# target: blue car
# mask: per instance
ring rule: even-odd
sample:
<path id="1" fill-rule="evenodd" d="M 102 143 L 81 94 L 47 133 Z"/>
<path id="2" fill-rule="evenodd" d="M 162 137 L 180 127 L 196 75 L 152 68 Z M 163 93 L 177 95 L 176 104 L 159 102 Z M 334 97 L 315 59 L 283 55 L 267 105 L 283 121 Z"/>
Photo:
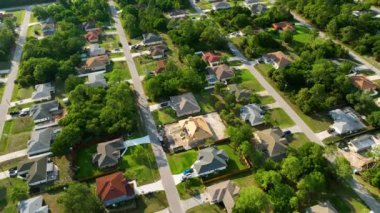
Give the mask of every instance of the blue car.
<path id="1" fill-rule="evenodd" d="M 193 169 L 189 168 L 190 169 L 186 169 L 183 173 L 183 175 L 191 174 L 193 171 Z"/>

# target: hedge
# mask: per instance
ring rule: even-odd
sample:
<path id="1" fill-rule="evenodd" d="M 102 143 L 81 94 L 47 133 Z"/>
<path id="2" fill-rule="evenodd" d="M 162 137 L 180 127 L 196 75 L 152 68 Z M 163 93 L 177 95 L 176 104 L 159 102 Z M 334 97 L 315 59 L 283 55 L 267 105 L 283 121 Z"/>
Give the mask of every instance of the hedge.
<path id="1" fill-rule="evenodd" d="M 54 2 L 57 0 L 0 0 L 0 8 L 4 8 L 13 7 L 29 5 L 36 4 L 47 3 Z"/>

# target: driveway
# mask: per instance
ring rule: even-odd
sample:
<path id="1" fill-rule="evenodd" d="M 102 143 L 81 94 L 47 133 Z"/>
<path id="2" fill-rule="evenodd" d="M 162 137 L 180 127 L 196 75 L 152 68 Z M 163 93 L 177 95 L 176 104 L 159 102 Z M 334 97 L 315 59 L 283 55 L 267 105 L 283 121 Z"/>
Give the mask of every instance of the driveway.
<path id="1" fill-rule="evenodd" d="M 19 101 L 11 102 L 11 107 L 13 107 L 19 105 L 25 104 L 33 102 L 34 101 L 30 98 L 26 99 L 20 100 Z"/>
<path id="2" fill-rule="evenodd" d="M 15 80 L 16 80 L 22 53 L 22 47 L 26 39 L 27 33 L 27 29 L 29 24 L 31 13 L 31 7 L 25 7 L 26 10 L 23 22 L 20 26 L 21 30 L 19 37 L 16 43 L 16 47 L 13 54 L 11 62 L 11 67 L 10 72 L 8 76 L 8 80 L 5 86 L 5 87 L 2 99 L 0 105 L 0 135 L 2 135 L 7 113 L 10 106 L 9 102 L 10 102 L 12 95 L 13 89 L 15 85 Z"/>
<path id="3" fill-rule="evenodd" d="M 207 203 L 209 202 L 206 193 L 204 193 L 194 196 L 193 197 L 186 200 L 181 200 L 182 208 L 185 210 L 187 210 L 202 204 Z"/>
<path id="4" fill-rule="evenodd" d="M 120 42 L 122 45 L 125 54 L 125 58 L 128 64 L 129 71 L 132 77 L 133 85 L 134 92 L 137 98 L 136 101 L 140 111 L 140 114 L 144 122 L 145 128 L 150 138 L 154 155 L 158 166 L 163 188 L 165 191 L 169 206 L 171 212 L 179 213 L 184 212 L 182 209 L 178 192 L 167 161 L 166 155 L 162 148 L 158 138 L 159 134 L 156 125 L 150 112 L 147 100 L 141 81 L 131 54 L 127 39 L 116 10 L 114 0 L 108 1 L 110 9 L 111 14 L 115 22 L 115 25 L 120 38 Z"/>
<path id="5" fill-rule="evenodd" d="M 0 180 L 2 180 L 10 177 L 9 174 L 9 172 L 7 171 L 3 171 L 5 172 L 0 172 Z"/>
<path id="6" fill-rule="evenodd" d="M 24 157 L 27 156 L 27 149 L 23 149 L 25 150 L 21 150 L 14 152 L 3 155 L 0 156 L 0 163 L 1 163 L 11 160 L 18 158 Z"/>

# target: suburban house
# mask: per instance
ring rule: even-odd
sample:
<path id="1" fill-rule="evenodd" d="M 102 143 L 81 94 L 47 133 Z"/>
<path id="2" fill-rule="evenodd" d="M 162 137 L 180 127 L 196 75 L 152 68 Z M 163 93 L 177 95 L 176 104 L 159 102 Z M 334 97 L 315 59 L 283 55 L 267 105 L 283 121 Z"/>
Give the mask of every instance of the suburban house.
<path id="1" fill-rule="evenodd" d="M 378 86 L 374 83 L 368 79 L 364 76 L 360 75 L 354 75 L 356 76 L 352 76 L 351 79 L 355 87 L 356 87 L 361 90 L 365 92 L 372 92 L 376 90 Z"/>
<path id="2" fill-rule="evenodd" d="M 234 94 L 237 102 L 245 101 L 249 101 L 251 99 L 252 91 L 247 89 L 241 89 L 235 84 L 230 84 L 229 86 L 228 84 L 228 89 L 231 94 Z"/>
<path id="3" fill-rule="evenodd" d="M 264 123 L 263 117 L 263 111 L 260 107 L 255 104 L 249 104 L 240 108 L 240 117 L 243 121 L 247 122 L 247 121 L 249 122 L 251 126 L 256 126 L 261 124 Z"/>
<path id="4" fill-rule="evenodd" d="M 213 133 L 210 128 L 206 120 L 201 116 L 196 116 L 198 117 L 190 117 L 186 119 L 179 121 L 179 124 L 181 129 L 181 133 L 182 141 L 184 141 L 186 145 L 191 147 L 195 147 L 202 144 L 208 139 L 213 137 Z"/>
<path id="5" fill-rule="evenodd" d="M 359 152 L 364 151 L 379 145 L 380 143 L 380 142 L 375 136 L 366 134 L 367 135 L 362 135 L 353 139 L 352 140 L 348 142 L 348 146 L 351 151 L 355 152 Z"/>
<path id="6" fill-rule="evenodd" d="M 170 104 L 173 109 L 176 113 L 177 117 L 180 117 L 197 113 L 199 113 L 201 109 L 197 102 L 197 101 L 192 93 L 186 93 L 179 95 L 170 97 Z"/>
<path id="7" fill-rule="evenodd" d="M 88 80 L 85 84 L 91 87 L 103 87 L 103 88 L 107 86 L 107 84 L 106 80 L 104 76 L 104 73 L 95 73 L 93 74 L 89 74 L 88 76 Z"/>
<path id="8" fill-rule="evenodd" d="M 97 195 L 100 199 L 104 206 L 108 206 L 133 199 L 135 196 L 134 188 L 132 183 L 128 183 L 122 172 L 117 172 L 106 176 L 100 177 L 96 179 L 96 191 Z"/>
<path id="9" fill-rule="evenodd" d="M 329 112 L 330 115 L 334 121 L 333 125 L 329 127 L 334 130 L 338 135 L 355 132 L 365 128 L 365 126 L 351 109 L 347 108 L 346 108 L 342 110 L 340 109 L 336 109 Z"/>
<path id="10" fill-rule="evenodd" d="M 286 31 L 284 30 L 293 31 L 295 30 L 294 24 L 293 26 L 293 23 L 288 22 L 284 21 L 284 22 L 273 23 L 272 26 L 274 30 L 279 30 Z"/>
<path id="11" fill-rule="evenodd" d="M 32 95 L 31 99 L 35 102 L 42 101 L 51 100 L 52 98 L 52 93 L 55 93 L 55 87 L 50 84 L 52 83 L 42 83 L 44 84 L 39 84 L 35 85 L 35 90 L 32 94 Z"/>
<path id="12" fill-rule="evenodd" d="M 92 159 L 92 163 L 96 165 L 98 168 L 103 169 L 111 168 L 117 166 L 119 162 L 121 155 L 121 151 L 125 149 L 125 147 L 122 139 L 118 138 L 110 141 L 97 144 L 97 153 L 94 154 Z"/>
<path id="13" fill-rule="evenodd" d="M 252 14 L 257 15 L 261 14 L 267 11 L 268 9 L 266 5 L 261 3 L 257 3 L 250 5 L 249 8 Z"/>
<path id="14" fill-rule="evenodd" d="M 229 66 L 225 64 L 223 64 L 209 68 L 209 74 L 215 75 L 215 76 L 219 81 L 224 82 L 225 82 L 230 79 L 234 77 L 234 73 L 233 69 L 229 67 Z"/>
<path id="15" fill-rule="evenodd" d="M 257 143 L 256 142 L 256 147 L 262 150 L 268 157 L 273 159 L 274 160 L 281 160 L 285 155 L 286 154 L 288 141 L 284 136 L 283 138 L 283 133 L 281 129 L 277 128 L 270 128 L 272 129 L 261 130 L 263 131 L 258 131 L 254 133 L 254 138 Z"/>
<path id="16" fill-rule="evenodd" d="M 146 46 L 154 45 L 158 44 L 162 44 L 163 43 L 163 39 L 158 35 L 151 33 L 147 33 L 149 34 L 144 34 L 143 37 L 143 44 Z"/>
<path id="17" fill-rule="evenodd" d="M 329 201 L 327 201 L 323 203 L 318 203 L 318 204 L 313 206 L 306 209 L 306 213 L 338 213 L 338 212 L 332 205 Z"/>
<path id="18" fill-rule="evenodd" d="M 100 30 L 97 26 L 96 28 L 96 24 L 95 21 L 90 21 L 82 23 L 82 29 L 86 31 L 86 32 Z"/>
<path id="19" fill-rule="evenodd" d="M 41 23 L 41 26 L 42 34 L 44 37 L 47 36 L 54 34 L 55 30 L 55 24 L 54 20 L 50 17 L 48 18 Z"/>
<path id="20" fill-rule="evenodd" d="M 284 68 L 290 64 L 291 62 L 285 54 L 281 51 L 279 51 L 275 52 L 269 53 L 263 56 L 264 62 L 272 65 L 275 69 Z"/>
<path id="21" fill-rule="evenodd" d="M 199 176 L 204 176 L 226 169 L 229 158 L 227 154 L 224 150 L 219 150 L 216 148 L 212 147 L 208 147 L 199 151 L 198 157 L 192 167 L 193 168 L 195 173 Z"/>
<path id="22" fill-rule="evenodd" d="M 86 70 L 92 72 L 90 71 L 95 71 L 106 70 L 106 67 L 110 62 L 108 55 L 99 55 L 101 56 L 97 56 L 89 58 L 86 61 L 86 63 L 84 67 L 85 69 Z"/>
<path id="23" fill-rule="evenodd" d="M 244 3 L 246 6 L 250 6 L 252 4 L 258 3 L 258 0 L 245 0 Z"/>
<path id="24" fill-rule="evenodd" d="M 219 64 L 220 62 L 220 58 L 221 60 L 220 56 L 215 54 L 211 52 L 205 52 L 207 53 L 202 53 L 202 59 L 209 64 L 210 67 L 215 66 Z"/>
<path id="25" fill-rule="evenodd" d="M 3 21 L 4 18 L 13 18 L 14 17 L 13 14 L 9 13 L 0 13 L 0 21 Z"/>
<path id="26" fill-rule="evenodd" d="M 30 187 L 36 186 L 52 181 L 56 180 L 58 177 L 59 171 L 57 166 L 49 159 L 45 155 L 45 157 L 30 159 L 20 162 L 17 167 L 18 175 L 25 179 Z"/>
<path id="27" fill-rule="evenodd" d="M 344 151 L 340 149 L 338 149 L 338 151 L 350 164 L 354 169 L 358 171 L 362 171 L 367 169 L 371 167 L 375 162 L 374 158 L 366 157 L 358 153 L 350 151 Z"/>
<path id="28" fill-rule="evenodd" d="M 218 10 L 229 9 L 231 7 L 229 3 L 227 2 L 222 1 L 220 2 L 216 2 L 212 4 L 212 9 L 214 10 Z"/>
<path id="29" fill-rule="evenodd" d="M 91 43 L 95 43 L 99 41 L 99 37 L 101 33 L 101 31 L 99 30 L 93 30 L 95 31 L 91 31 L 87 32 L 85 36 L 86 40 L 90 42 Z"/>
<path id="30" fill-rule="evenodd" d="M 234 198 L 239 194 L 240 190 L 240 188 L 234 184 L 231 180 L 227 180 L 210 186 L 206 188 L 206 192 L 211 203 L 223 203 L 224 206 L 228 213 L 231 213 L 235 203 Z"/>
<path id="31" fill-rule="evenodd" d="M 165 51 L 167 50 L 167 46 L 163 44 L 159 45 L 156 45 L 149 48 L 150 54 L 151 55 L 153 59 L 160 59 L 164 57 L 165 57 Z"/>
<path id="32" fill-rule="evenodd" d="M 165 70 L 166 66 L 166 64 L 164 60 L 160 60 L 156 62 L 156 69 L 153 71 L 155 75 L 157 75 Z"/>
<path id="33" fill-rule="evenodd" d="M 50 151 L 51 144 L 56 135 L 57 131 L 52 128 L 47 128 L 39 130 L 34 130 L 31 135 L 31 139 L 27 142 L 27 152 L 28 156 L 38 155 L 39 154 L 45 153 Z"/>
<path id="34" fill-rule="evenodd" d="M 98 56 L 106 54 L 106 52 L 104 48 L 100 47 L 98 43 L 94 43 L 96 44 L 91 44 L 89 47 L 88 52 L 90 57 Z"/>
<path id="35" fill-rule="evenodd" d="M 23 200 L 18 203 L 18 212 L 21 213 L 49 213 L 49 209 L 45 202 L 44 203 L 43 197 L 42 195 L 31 198 L 27 199 L 28 200 Z"/>
<path id="36" fill-rule="evenodd" d="M 168 14 L 170 19 L 182 19 L 187 17 L 187 15 L 186 11 L 182 10 L 176 10 L 169 12 L 169 14 Z"/>
<path id="37" fill-rule="evenodd" d="M 30 110 L 30 113 L 29 113 L 33 120 L 35 124 L 54 120 L 57 117 L 62 114 L 63 111 L 58 101 L 54 100 L 52 101 L 46 102 L 34 105 Z"/>

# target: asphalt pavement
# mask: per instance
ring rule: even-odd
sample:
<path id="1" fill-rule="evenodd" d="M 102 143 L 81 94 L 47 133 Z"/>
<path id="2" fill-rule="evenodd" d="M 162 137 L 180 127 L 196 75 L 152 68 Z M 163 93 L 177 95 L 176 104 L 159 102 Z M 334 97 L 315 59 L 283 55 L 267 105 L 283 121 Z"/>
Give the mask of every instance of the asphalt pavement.
<path id="1" fill-rule="evenodd" d="M 158 138 L 158 132 L 152 116 L 150 112 L 149 107 L 146 96 L 144 92 L 143 87 L 130 51 L 130 48 L 123 28 L 119 18 L 118 19 L 117 11 L 115 7 L 115 3 L 111 0 L 109 3 L 111 13 L 113 18 L 115 22 L 116 29 L 119 35 L 120 39 L 120 43 L 122 44 L 125 55 L 128 65 L 129 70 L 132 78 L 134 91 L 137 97 L 137 103 L 148 134 L 150 138 L 153 150 L 159 170 L 163 187 L 169 204 L 170 211 L 172 212 L 179 213 L 183 212 L 181 205 L 180 199 L 173 177 L 171 173 L 165 153 L 162 148 Z"/>
<path id="2" fill-rule="evenodd" d="M 0 105 L 0 135 L 2 135 L 6 118 L 7 113 L 10 106 L 10 102 L 12 95 L 13 89 L 15 85 L 14 81 L 16 80 L 22 53 L 22 47 L 26 39 L 27 33 L 27 29 L 29 24 L 31 13 L 31 7 L 26 7 L 25 10 L 26 10 L 23 22 L 20 26 L 21 30 L 18 38 L 11 62 L 11 69 L 9 75 L 8 73 L 8 78 Z"/>

